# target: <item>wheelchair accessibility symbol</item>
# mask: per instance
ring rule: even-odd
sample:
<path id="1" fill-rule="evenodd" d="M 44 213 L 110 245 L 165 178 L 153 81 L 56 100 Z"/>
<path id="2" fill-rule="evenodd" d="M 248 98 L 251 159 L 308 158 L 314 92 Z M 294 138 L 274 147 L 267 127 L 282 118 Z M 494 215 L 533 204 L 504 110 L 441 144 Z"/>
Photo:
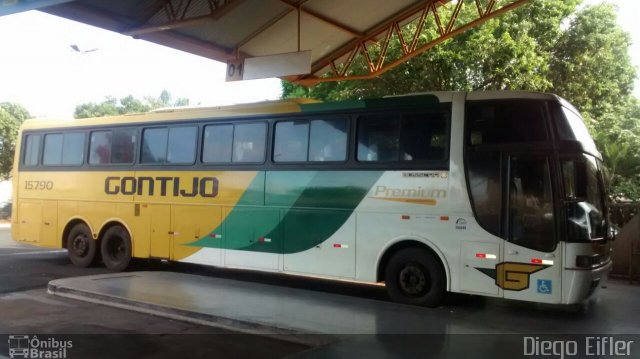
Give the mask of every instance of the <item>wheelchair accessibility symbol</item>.
<path id="1" fill-rule="evenodd" d="M 552 292 L 552 281 L 550 280 L 542 279 L 538 279 L 537 282 L 537 292 L 543 294 L 551 294 Z"/>

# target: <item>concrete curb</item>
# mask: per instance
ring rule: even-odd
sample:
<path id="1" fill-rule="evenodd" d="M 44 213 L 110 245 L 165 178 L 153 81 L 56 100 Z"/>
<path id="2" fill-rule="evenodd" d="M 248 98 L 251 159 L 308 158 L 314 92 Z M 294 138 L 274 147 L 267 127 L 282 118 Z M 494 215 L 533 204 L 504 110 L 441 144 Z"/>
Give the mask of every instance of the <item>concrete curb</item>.
<path id="1" fill-rule="evenodd" d="M 133 311 L 170 319 L 219 328 L 232 331 L 269 337 L 275 339 L 316 347 L 325 345 L 339 341 L 338 336 L 306 332 L 234 319 L 220 316 L 189 311 L 177 308 L 129 299 L 90 291 L 80 290 L 64 286 L 57 280 L 48 282 L 47 292 L 52 295 Z"/>

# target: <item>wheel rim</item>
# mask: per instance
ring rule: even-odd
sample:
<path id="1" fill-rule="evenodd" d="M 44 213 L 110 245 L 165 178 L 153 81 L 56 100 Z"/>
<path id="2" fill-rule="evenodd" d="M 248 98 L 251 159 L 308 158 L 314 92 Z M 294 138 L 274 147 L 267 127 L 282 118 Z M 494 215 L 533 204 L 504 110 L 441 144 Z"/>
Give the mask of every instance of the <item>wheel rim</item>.
<path id="1" fill-rule="evenodd" d="M 400 289 L 407 295 L 413 297 L 417 297 L 422 296 L 427 293 L 431 286 L 431 282 L 429 274 L 423 266 L 417 263 L 407 263 L 402 269 L 399 274 Z"/>
<path id="2" fill-rule="evenodd" d="M 88 242 L 88 237 L 84 234 L 79 234 L 73 238 L 72 242 L 71 249 L 74 255 L 78 257 L 86 257 L 88 254 L 90 246 Z"/>
<path id="3" fill-rule="evenodd" d="M 106 247 L 108 256 L 114 261 L 119 262 L 123 260 L 126 256 L 126 249 L 125 242 L 123 238 L 118 236 L 110 237 Z"/>

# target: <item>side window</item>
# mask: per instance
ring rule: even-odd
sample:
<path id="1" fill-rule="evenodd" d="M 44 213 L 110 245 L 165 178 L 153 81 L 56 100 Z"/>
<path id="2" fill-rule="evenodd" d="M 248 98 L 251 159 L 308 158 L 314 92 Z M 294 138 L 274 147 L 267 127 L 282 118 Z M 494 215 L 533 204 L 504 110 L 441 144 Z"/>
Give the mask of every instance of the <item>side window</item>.
<path id="1" fill-rule="evenodd" d="M 399 154 L 400 128 L 400 117 L 376 116 L 366 116 L 360 118 L 358 124 L 358 146 L 357 157 L 358 161 L 394 161 L 398 160 Z"/>
<path id="2" fill-rule="evenodd" d="M 401 161 L 443 160 L 447 158 L 448 148 L 447 125 L 447 121 L 444 115 L 440 114 L 413 114 L 409 115 L 405 115 L 402 122 L 401 137 Z"/>
<path id="3" fill-rule="evenodd" d="M 109 164 L 111 155 L 111 143 L 112 131 L 95 131 L 91 133 L 90 142 L 89 164 Z"/>
<path id="4" fill-rule="evenodd" d="M 35 166 L 38 164 L 38 160 L 40 143 L 40 135 L 27 135 L 25 140 L 24 149 L 25 147 L 23 158 L 23 164 L 27 166 Z"/>
<path id="5" fill-rule="evenodd" d="M 467 160 L 470 191 L 476 217 L 480 225 L 489 232 L 497 236 L 501 236 L 500 230 L 502 201 L 501 157 L 499 152 L 480 152 L 470 151 Z"/>
<path id="6" fill-rule="evenodd" d="M 532 249 L 547 252 L 553 251 L 555 247 L 554 223 L 553 207 L 549 166 L 547 159 L 543 157 L 523 157 L 513 156 L 510 161 L 509 192 L 509 241 L 521 246 Z"/>
<path id="7" fill-rule="evenodd" d="M 348 134 L 347 121 L 344 119 L 335 119 L 333 120 L 314 120 L 310 122 L 310 134 L 308 159 L 315 162 L 326 161 L 344 161 L 347 157 L 347 138 Z"/>
<path id="8" fill-rule="evenodd" d="M 152 128 L 150 129 L 145 129 L 142 136 L 142 140 L 141 163 L 162 163 L 166 162 L 166 154 L 168 138 L 168 128 Z"/>
<path id="9" fill-rule="evenodd" d="M 84 150 L 83 152 L 85 135 L 84 133 L 66 133 L 64 134 L 49 134 L 45 135 L 43 164 L 48 165 L 81 165 L 84 158 Z"/>
<path id="10" fill-rule="evenodd" d="M 180 127 L 162 128 L 152 128 L 143 130 L 142 142 L 141 163 L 151 163 L 162 164 L 166 163 L 177 164 L 185 164 L 194 163 L 197 138 L 197 126 L 178 126 Z"/>
<path id="11" fill-rule="evenodd" d="M 211 125 L 205 126 L 204 131 L 202 161 L 206 163 L 227 163 L 231 162 L 232 154 L 233 128 L 234 126 L 230 124 L 225 124 L 221 125 Z"/>
<path id="12" fill-rule="evenodd" d="M 44 140 L 44 146 L 43 165 L 57 165 L 61 164 L 62 160 L 62 156 L 63 134 L 46 134 Z"/>
<path id="13" fill-rule="evenodd" d="M 197 127 L 193 126 L 189 126 L 187 127 L 173 127 L 169 129 L 168 141 L 167 162 L 177 164 L 193 164 L 195 157 L 197 138 Z"/>
<path id="14" fill-rule="evenodd" d="M 136 129 L 117 129 L 113 131 L 111 149 L 111 163 L 116 164 L 130 164 L 134 162 L 134 156 L 136 143 L 137 133 Z"/>
<path id="15" fill-rule="evenodd" d="M 447 131 L 448 117 L 443 113 L 414 113 L 401 115 L 382 115 L 364 116 L 359 119 L 358 128 L 358 149 L 357 160 L 362 161 L 398 161 L 402 162 L 419 161 L 432 161 L 445 160 L 448 155 L 448 147 L 449 139 Z"/>
<path id="16" fill-rule="evenodd" d="M 275 136 L 273 158 L 274 162 L 298 162 L 307 161 L 308 156 L 309 122 L 305 120 L 299 120 L 297 121 L 285 121 L 277 122 L 275 128 Z"/>
<path id="17" fill-rule="evenodd" d="M 468 131 L 467 145 L 474 145 L 529 142 L 538 142 L 548 140 L 545 120 L 546 116 L 544 101 L 528 101 L 471 101 L 467 103 L 466 111 Z"/>
<path id="18" fill-rule="evenodd" d="M 136 138 L 136 129 L 116 129 L 105 131 L 95 131 L 91 133 L 90 144 L 89 163 L 94 165 L 97 164 L 129 164 L 133 163 Z"/>
<path id="19" fill-rule="evenodd" d="M 284 121 L 277 122 L 275 128 L 275 134 L 273 158 L 274 162 L 313 162 L 344 161 L 347 157 L 348 124 L 346 119 L 331 119 L 329 120 L 306 120 Z"/>
<path id="20" fill-rule="evenodd" d="M 232 162 L 236 163 L 259 163 L 264 162 L 265 152 L 266 130 L 267 127 L 265 123 L 249 123 L 247 124 L 236 124 L 234 129 L 233 142 L 233 149 Z"/>

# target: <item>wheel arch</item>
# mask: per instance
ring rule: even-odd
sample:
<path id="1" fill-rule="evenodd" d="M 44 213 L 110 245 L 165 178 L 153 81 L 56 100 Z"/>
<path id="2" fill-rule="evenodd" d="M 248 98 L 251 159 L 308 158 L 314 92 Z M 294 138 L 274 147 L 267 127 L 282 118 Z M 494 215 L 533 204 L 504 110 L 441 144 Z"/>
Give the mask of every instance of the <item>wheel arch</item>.
<path id="1" fill-rule="evenodd" d="M 443 253 L 431 242 L 425 239 L 419 239 L 415 237 L 401 237 L 403 238 L 398 238 L 390 242 L 380 253 L 378 257 L 376 276 L 376 281 L 381 282 L 385 280 L 385 269 L 392 256 L 399 251 L 406 248 L 415 247 L 425 249 L 439 259 L 440 264 L 444 270 L 446 278 L 446 290 L 450 292 L 451 284 L 451 276 L 448 263 Z"/>
<path id="2" fill-rule="evenodd" d="M 78 224 L 83 224 L 87 226 L 92 234 L 94 233 L 93 228 L 90 223 L 85 217 L 76 216 L 69 219 L 66 224 L 62 232 L 62 235 L 60 239 L 61 243 L 61 248 L 67 248 L 67 238 L 72 228 Z M 92 237 L 95 241 L 97 238 L 92 235 Z"/>
<path id="3" fill-rule="evenodd" d="M 128 225 L 122 219 L 118 218 L 112 218 L 108 219 L 101 225 L 100 230 L 97 237 L 99 240 L 103 238 L 104 233 L 109 229 L 115 226 L 120 226 L 122 227 L 128 232 L 132 247 L 133 249 L 134 240 L 132 232 Z"/>

